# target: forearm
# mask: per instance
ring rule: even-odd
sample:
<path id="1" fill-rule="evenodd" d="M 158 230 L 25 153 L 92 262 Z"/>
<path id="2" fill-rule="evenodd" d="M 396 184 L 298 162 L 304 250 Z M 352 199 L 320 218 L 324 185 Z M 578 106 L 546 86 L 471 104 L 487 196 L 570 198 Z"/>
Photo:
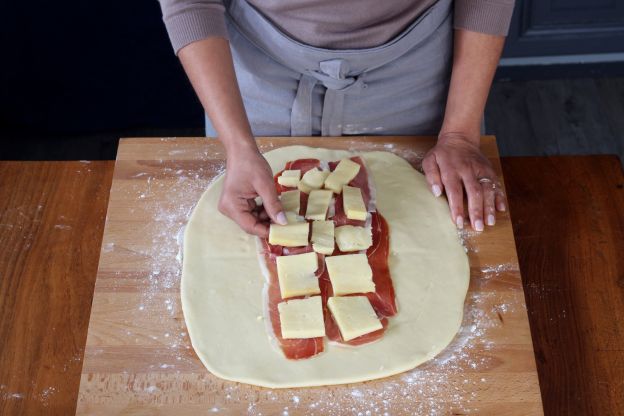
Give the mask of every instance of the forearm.
<path id="1" fill-rule="evenodd" d="M 189 79 L 194 89 L 228 153 L 240 148 L 256 148 L 256 146 L 245 111 L 234 70 L 233 63 L 228 41 L 219 37 L 213 37 L 191 43 L 180 50 L 178 55 Z"/>
<path id="2" fill-rule="evenodd" d="M 483 116 L 484 108 L 504 43 L 504 37 L 485 34 L 459 29 L 454 32 L 454 52 L 451 79 L 443 123 L 440 136 L 458 134 L 475 141 L 477 145 L 480 137 L 480 128 Z"/>

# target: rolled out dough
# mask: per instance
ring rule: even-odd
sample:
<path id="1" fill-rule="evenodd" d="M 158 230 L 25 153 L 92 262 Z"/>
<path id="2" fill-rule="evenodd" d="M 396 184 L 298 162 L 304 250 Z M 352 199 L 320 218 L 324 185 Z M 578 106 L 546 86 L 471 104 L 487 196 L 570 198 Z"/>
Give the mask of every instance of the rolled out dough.
<path id="1" fill-rule="evenodd" d="M 217 178 L 200 198 L 185 231 L 181 295 L 183 310 L 191 341 L 198 356 L 210 372 L 224 379 L 273 388 L 316 386 L 358 382 L 385 377 L 406 371 L 434 357 L 450 343 L 460 327 L 469 279 L 469 268 L 466 254 L 450 219 L 446 201 L 431 194 L 422 175 L 401 158 L 388 152 L 371 152 L 362 154 L 376 188 L 378 209 L 388 221 L 390 229 L 390 247 L 389 264 L 398 302 L 399 314 L 389 320 L 388 330 L 380 341 L 355 348 L 326 343 L 325 352 L 306 360 L 288 360 L 269 339 L 263 316 L 263 288 L 265 281 L 258 261 L 255 238 L 246 234 L 233 222 L 223 217 L 217 210 L 217 203 L 223 184 L 223 177 Z M 264 154 L 275 173 L 282 169 L 287 161 L 303 158 L 314 158 L 331 161 L 353 156 L 350 152 L 290 145 Z"/>

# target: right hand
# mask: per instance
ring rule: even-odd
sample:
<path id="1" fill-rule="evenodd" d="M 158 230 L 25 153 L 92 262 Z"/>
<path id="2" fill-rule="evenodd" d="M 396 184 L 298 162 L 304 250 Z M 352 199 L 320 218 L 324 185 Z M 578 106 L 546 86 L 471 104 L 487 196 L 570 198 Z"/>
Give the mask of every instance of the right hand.
<path id="1" fill-rule="evenodd" d="M 264 238 L 268 237 L 270 220 L 276 223 L 285 225 L 287 221 L 277 194 L 271 169 L 267 162 L 256 148 L 247 147 L 228 152 L 224 185 L 218 205 L 219 211 L 237 223 L 245 232 Z M 258 207 L 254 199 L 259 196 L 262 200 L 262 205 Z"/>

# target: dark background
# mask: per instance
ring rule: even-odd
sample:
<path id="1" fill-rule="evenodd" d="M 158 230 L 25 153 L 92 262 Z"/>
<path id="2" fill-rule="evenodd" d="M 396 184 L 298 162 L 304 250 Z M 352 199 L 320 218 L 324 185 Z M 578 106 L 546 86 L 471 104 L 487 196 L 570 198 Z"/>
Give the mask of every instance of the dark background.
<path id="1" fill-rule="evenodd" d="M 118 137 L 204 135 L 202 110 L 171 48 L 156 0 L 92 2 L 48 2 L 37 1 L 13 1 L 3 4 L 0 20 L 1 49 L 0 80 L 0 159 L 114 159 Z M 487 132 L 497 134 L 503 154 L 603 153 L 623 153 L 624 109 L 624 66 L 617 53 L 624 55 L 624 0 L 518 0 L 502 65 L 499 69 L 486 112 Z M 567 57 L 562 62 L 552 58 Z"/>
<path id="2" fill-rule="evenodd" d="M 158 2 L 154 0 L 130 0 L 132 1 L 45 2 L 13 1 L 8 3 L 8 13 L 3 11 L 0 26 L 2 33 L 2 77 L 0 81 L 0 133 L 2 137 L 2 156 L 6 158 L 18 158 L 22 155 L 38 158 L 115 158 L 117 137 L 132 135 L 150 135 L 150 131 L 175 133 L 202 126 L 202 110 L 174 54 L 164 27 Z M 51 141 L 60 146 L 48 146 Z"/>

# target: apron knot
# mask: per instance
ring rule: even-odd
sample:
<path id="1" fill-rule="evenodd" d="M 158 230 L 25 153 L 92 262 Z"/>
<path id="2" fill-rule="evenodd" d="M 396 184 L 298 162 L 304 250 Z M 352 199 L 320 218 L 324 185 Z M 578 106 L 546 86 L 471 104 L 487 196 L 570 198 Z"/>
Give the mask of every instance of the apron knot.
<path id="1" fill-rule="evenodd" d="M 296 96 L 293 105 L 291 117 L 291 136 L 310 136 L 312 131 L 311 115 L 312 107 L 312 96 L 315 84 L 319 81 L 326 89 L 321 120 L 321 135 L 326 136 L 342 136 L 342 127 L 344 100 L 344 94 L 350 91 L 360 89 L 365 87 L 361 76 L 349 76 L 349 63 L 343 58 L 320 61 L 318 70 L 309 70 L 300 78 Z"/>

